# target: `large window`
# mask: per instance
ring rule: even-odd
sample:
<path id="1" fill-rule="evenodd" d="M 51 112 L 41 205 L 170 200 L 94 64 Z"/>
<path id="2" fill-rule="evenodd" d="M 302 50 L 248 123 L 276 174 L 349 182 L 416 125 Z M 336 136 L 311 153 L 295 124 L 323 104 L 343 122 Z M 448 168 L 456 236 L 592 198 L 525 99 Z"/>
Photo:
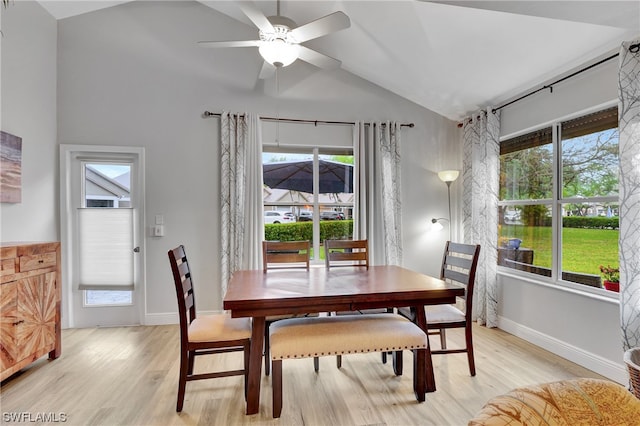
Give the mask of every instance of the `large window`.
<path id="1" fill-rule="evenodd" d="M 354 158 L 351 149 L 306 148 L 302 150 L 282 149 L 266 146 L 263 155 L 263 177 L 265 186 L 263 192 L 265 235 L 265 240 L 310 240 L 312 247 L 311 258 L 315 260 L 324 259 L 324 253 L 321 243 L 327 238 L 351 238 L 353 234 L 354 182 Z"/>
<path id="2" fill-rule="evenodd" d="M 581 286 L 601 287 L 600 266 L 618 268 L 618 150 L 617 107 L 554 124 L 542 129 L 502 141 L 500 151 L 499 247 L 498 260 L 499 265 L 549 277 L 562 283 L 570 282 Z"/>

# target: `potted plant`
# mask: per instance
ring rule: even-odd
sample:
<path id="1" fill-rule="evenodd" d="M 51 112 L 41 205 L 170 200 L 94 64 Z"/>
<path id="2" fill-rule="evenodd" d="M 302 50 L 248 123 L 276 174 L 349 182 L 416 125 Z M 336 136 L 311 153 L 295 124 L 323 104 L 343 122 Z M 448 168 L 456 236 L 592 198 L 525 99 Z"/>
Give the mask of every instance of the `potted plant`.
<path id="1" fill-rule="evenodd" d="M 612 291 L 619 292 L 619 276 L 620 278 L 619 268 L 615 267 L 606 266 L 600 265 L 599 267 L 604 280 L 603 284 L 606 289 Z"/>

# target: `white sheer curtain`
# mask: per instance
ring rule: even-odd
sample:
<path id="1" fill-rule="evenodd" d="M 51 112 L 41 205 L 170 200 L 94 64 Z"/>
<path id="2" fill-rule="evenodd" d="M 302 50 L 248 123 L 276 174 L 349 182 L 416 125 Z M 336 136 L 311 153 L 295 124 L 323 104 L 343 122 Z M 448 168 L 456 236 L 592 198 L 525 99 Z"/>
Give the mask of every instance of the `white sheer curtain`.
<path id="1" fill-rule="evenodd" d="M 264 236 L 262 220 L 262 147 L 259 120 L 256 114 L 235 114 L 223 112 L 221 116 L 221 146 L 220 159 L 221 181 L 221 210 L 220 214 L 221 222 L 220 236 L 221 244 L 221 284 L 222 296 L 226 293 L 228 281 L 234 272 L 241 269 L 260 269 L 261 243 Z"/>
<path id="2" fill-rule="evenodd" d="M 624 350 L 640 346 L 640 161 L 640 52 L 633 53 L 629 49 L 632 44 L 640 43 L 640 39 L 623 43 L 619 54 L 619 143 L 620 177 L 619 193 L 620 201 L 620 302 L 621 324 Z"/>
<path id="3" fill-rule="evenodd" d="M 401 126 L 395 122 L 385 122 L 369 123 L 357 122 L 354 128 L 355 186 L 354 231 L 354 239 L 369 239 L 370 263 L 377 264 L 402 265 L 401 199 L 400 176 L 400 134 Z"/>
<path id="4" fill-rule="evenodd" d="M 497 243 L 498 223 L 497 210 L 499 183 L 499 145 L 500 119 L 498 111 L 495 115 L 490 107 L 485 111 L 481 111 L 464 120 L 463 127 L 463 227 L 465 243 L 482 245 L 476 275 L 476 281 L 474 293 L 474 318 L 479 323 L 491 327 L 497 327 Z"/>

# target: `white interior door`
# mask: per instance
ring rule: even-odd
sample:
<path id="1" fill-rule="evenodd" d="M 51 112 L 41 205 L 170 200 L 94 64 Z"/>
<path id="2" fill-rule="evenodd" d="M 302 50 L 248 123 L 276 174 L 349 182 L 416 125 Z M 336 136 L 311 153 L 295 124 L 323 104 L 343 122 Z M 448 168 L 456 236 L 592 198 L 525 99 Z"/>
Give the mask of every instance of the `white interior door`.
<path id="1" fill-rule="evenodd" d="M 67 321 L 63 320 L 63 326 L 74 327 L 133 325 L 142 323 L 144 292 L 144 214 L 143 210 L 144 190 L 144 150 L 139 148 L 61 145 L 61 206 L 62 238 L 66 276 L 64 282 L 63 311 L 67 313 Z"/>

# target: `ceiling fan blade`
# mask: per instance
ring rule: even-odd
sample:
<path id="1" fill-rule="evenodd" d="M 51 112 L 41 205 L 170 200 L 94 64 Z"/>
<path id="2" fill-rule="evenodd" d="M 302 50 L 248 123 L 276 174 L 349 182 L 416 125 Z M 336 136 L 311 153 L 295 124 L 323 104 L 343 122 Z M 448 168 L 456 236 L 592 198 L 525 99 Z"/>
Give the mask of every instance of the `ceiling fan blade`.
<path id="1" fill-rule="evenodd" d="M 301 26 L 292 30 L 290 34 L 299 43 L 300 43 L 338 31 L 345 29 L 350 27 L 350 20 L 348 16 L 342 12 L 338 11 Z"/>
<path id="2" fill-rule="evenodd" d="M 256 6 L 252 1 L 239 1 L 238 4 L 243 13 L 252 21 L 257 28 L 263 32 L 267 32 L 271 33 L 275 32 L 274 27 L 264 14 Z"/>
<path id="3" fill-rule="evenodd" d="M 276 71 L 276 67 L 268 62 L 264 61 L 260 73 L 258 77 L 260 79 L 267 79 L 271 77 L 275 72 Z"/>
<path id="4" fill-rule="evenodd" d="M 198 44 L 200 47 L 211 48 L 242 47 L 259 47 L 262 41 L 256 40 L 247 40 L 245 41 L 199 41 Z"/>
<path id="5" fill-rule="evenodd" d="M 299 59 L 321 68 L 330 70 L 339 68 L 341 64 L 341 61 L 318 52 L 301 45 L 300 46 L 299 55 Z"/>

